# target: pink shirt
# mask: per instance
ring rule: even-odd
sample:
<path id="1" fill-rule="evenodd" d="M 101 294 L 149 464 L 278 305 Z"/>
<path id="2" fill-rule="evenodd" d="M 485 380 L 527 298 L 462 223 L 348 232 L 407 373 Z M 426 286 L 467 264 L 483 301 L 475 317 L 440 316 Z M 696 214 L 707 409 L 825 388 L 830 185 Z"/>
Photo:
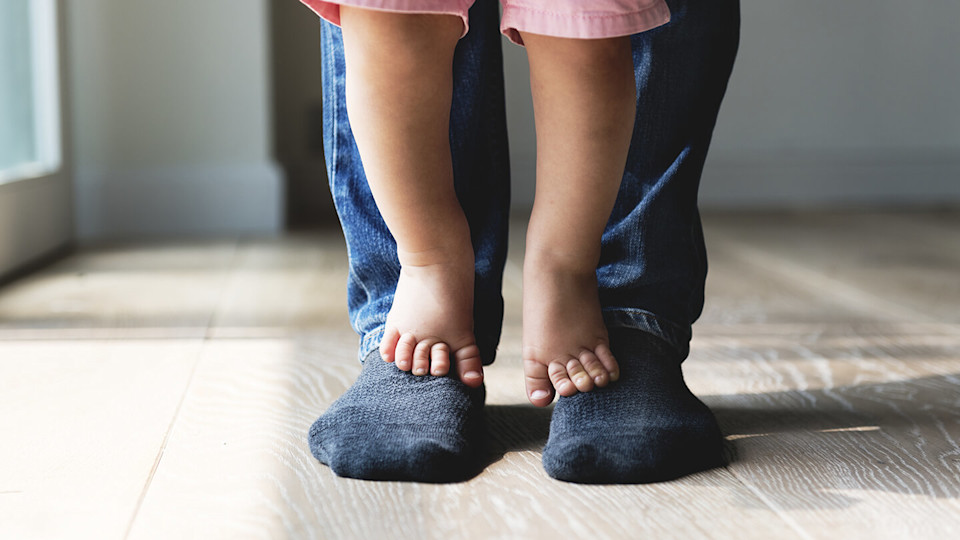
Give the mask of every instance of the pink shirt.
<path id="1" fill-rule="evenodd" d="M 523 45 L 519 31 L 558 37 L 579 38 L 603 38 L 630 35 L 665 24 L 670 20 L 669 9 L 664 0 L 536 0 L 501 0 L 503 7 L 500 30 L 508 39 L 519 45 Z M 301 0 L 321 17 L 338 26 L 340 22 L 339 6 L 344 5 L 395 12 L 448 14 L 460 16 L 464 23 L 463 37 L 469 29 L 468 11 L 475 0 L 340 0 L 333 2 L 322 0 Z"/>

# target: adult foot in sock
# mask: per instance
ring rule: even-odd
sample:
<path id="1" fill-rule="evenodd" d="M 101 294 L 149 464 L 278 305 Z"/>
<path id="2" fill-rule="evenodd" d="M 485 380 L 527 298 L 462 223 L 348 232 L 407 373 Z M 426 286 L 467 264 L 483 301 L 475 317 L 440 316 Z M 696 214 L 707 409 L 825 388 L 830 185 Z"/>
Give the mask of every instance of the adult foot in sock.
<path id="1" fill-rule="evenodd" d="M 557 250 L 535 248 L 529 239 L 524 264 L 523 295 L 523 338 L 522 353 L 527 397 L 532 404 L 543 407 L 551 403 L 556 393 L 567 396 L 605 386 L 619 377 L 617 362 L 608 345 L 608 338 L 601 312 L 595 271 L 596 263 L 590 258 L 575 254 L 572 261 L 561 260 Z"/>
<path id="2" fill-rule="evenodd" d="M 415 376 L 381 360 L 378 352 L 374 351 L 366 359 L 360 375 L 351 388 L 331 405 L 309 430 L 309 443 L 313 455 L 340 476 L 374 480 L 397 480 L 431 482 L 446 482 L 464 480 L 478 473 L 482 465 L 482 445 L 484 438 L 483 406 L 485 394 L 483 386 L 471 388 L 452 377 Z"/>
<path id="3" fill-rule="evenodd" d="M 542 458 L 545 471 L 555 479 L 583 483 L 641 483 L 668 480 L 723 464 L 723 439 L 715 418 L 706 405 L 691 393 L 683 379 L 678 355 L 660 338 L 639 330 L 621 329 L 611 332 L 611 345 L 620 365 L 620 381 L 607 387 L 559 399 L 553 412 L 548 440 Z"/>

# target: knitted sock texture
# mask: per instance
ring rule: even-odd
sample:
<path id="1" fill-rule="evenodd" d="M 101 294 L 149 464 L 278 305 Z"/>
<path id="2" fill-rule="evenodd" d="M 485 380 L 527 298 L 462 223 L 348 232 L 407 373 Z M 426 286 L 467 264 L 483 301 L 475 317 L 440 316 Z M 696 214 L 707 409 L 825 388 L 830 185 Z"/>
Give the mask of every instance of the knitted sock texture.
<path id="1" fill-rule="evenodd" d="M 321 415 L 309 430 L 309 443 L 313 455 L 339 476 L 375 480 L 400 480 L 430 482 L 448 482 L 468 479 L 479 472 L 483 453 L 481 447 L 485 434 L 483 415 L 485 388 L 471 389 L 453 377 L 415 376 L 383 361 L 378 352 L 374 351 L 366 358 L 362 371 L 355 383 Z"/>
<path id="2" fill-rule="evenodd" d="M 548 440 L 542 455 L 543 467 L 554 479 L 582 483 L 642 483 L 668 480 L 723 464 L 723 438 L 715 418 L 705 404 L 692 394 L 684 382 L 678 357 L 665 342 L 653 335 L 639 330 L 621 329 L 611 332 L 611 348 L 620 365 L 621 379 L 606 387 L 568 397 L 560 397 L 553 411 Z"/>

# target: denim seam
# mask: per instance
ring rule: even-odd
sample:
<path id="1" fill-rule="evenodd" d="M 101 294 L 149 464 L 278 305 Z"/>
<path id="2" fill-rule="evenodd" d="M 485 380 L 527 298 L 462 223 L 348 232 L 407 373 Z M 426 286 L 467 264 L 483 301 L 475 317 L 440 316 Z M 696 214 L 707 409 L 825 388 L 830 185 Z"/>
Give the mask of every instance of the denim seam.
<path id="1" fill-rule="evenodd" d="M 329 157 L 331 165 L 328 169 L 328 181 L 331 191 L 331 196 L 336 197 L 334 186 L 337 185 L 340 142 L 340 126 L 339 122 L 340 106 L 339 100 L 324 95 L 324 99 L 332 99 L 332 140 L 331 145 L 333 154 Z M 328 73 L 335 73 L 337 69 L 337 57 L 332 52 L 334 48 L 332 29 L 328 29 L 327 38 L 324 44 L 329 51 L 321 56 L 328 62 Z M 367 347 L 366 335 L 360 339 L 360 346 L 358 350 L 358 358 L 361 363 L 374 348 Z M 323 21 L 323 24 L 329 24 L 333 26 L 329 21 Z"/>
<path id="2" fill-rule="evenodd" d="M 336 184 L 337 173 L 336 169 L 339 155 L 339 100 L 332 98 L 333 117 L 332 121 L 333 125 L 333 140 L 332 142 L 333 154 L 330 159 L 332 164 L 330 168 L 330 175 L 329 182 L 331 186 Z M 334 54 L 327 54 L 326 57 L 331 66 L 329 72 L 336 72 L 336 59 Z M 327 32 L 328 40 L 327 46 L 332 48 L 332 37 L 330 32 Z"/>

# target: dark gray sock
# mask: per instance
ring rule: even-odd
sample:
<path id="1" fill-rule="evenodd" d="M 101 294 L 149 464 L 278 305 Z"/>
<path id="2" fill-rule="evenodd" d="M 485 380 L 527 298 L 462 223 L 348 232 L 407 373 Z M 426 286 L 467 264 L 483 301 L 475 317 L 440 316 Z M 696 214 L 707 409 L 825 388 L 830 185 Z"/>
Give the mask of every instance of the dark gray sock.
<path id="1" fill-rule="evenodd" d="M 366 358 L 361 374 L 356 381 L 309 429 L 309 443 L 313 455 L 340 476 L 376 480 L 402 480 L 432 482 L 458 481 L 472 477 L 480 471 L 483 454 L 480 448 L 484 437 L 483 414 L 485 388 L 471 389 L 453 377 L 415 376 L 383 361 L 377 350 Z"/>
<path id="2" fill-rule="evenodd" d="M 553 411 L 548 441 L 543 452 L 543 465 L 548 474 L 555 479 L 583 483 L 640 483 L 667 480 L 723 464 L 723 439 L 715 418 L 708 408 L 688 390 L 683 378 L 678 357 L 665 342 L 647 332 L 621 329 L 610 333 L 611 348 L 620 365 L 621 379 L 606 387 L 568 397 L 560 397 Z"/>

